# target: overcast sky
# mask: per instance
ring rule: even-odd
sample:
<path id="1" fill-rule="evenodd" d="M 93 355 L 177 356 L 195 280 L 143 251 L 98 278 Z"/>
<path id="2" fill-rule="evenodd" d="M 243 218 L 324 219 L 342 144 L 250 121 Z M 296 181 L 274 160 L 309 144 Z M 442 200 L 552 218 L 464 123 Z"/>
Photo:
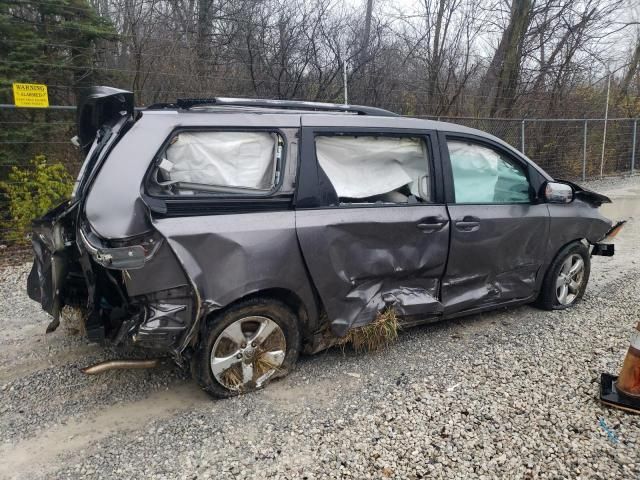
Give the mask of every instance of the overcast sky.
<path id="1" fill-rule="evenodd" d="M 609 58 L 613 60 L 607 65 L 602 65 L 603 76 L 607 75 L 607 70 L 615 72 L 621 69 L 630 56 L 630 52 L 635 44 L 635 39 L 640 33 L 640 0 L 627 0 L 624 14 L 619 17 L 620 24 L 633 22 L 637 25 L 628 27 L 610 37 L 601 47 L 610 51 Z M 378 12 L 384 12 L 390 17 L 396 16 L 400 13 L 407 15 L 418 15 L 424 11 L 423 0 L 374 0 L 374 10 Z M 488 59 L 493 52 L 500 38 L 489 31 L 486 35 L 480 36 L 476 44 L 476 49 L 482 55 L 486 55 Z M 346 4 L 358 9 L 362 9 L 363 17 L 366 10 L 367 0 L 343 0 Z M 504 13 L 496 9 L 492 19 L 494 23 L 506 22 L 507 0 L 503 0 L 505 5 Z"/>

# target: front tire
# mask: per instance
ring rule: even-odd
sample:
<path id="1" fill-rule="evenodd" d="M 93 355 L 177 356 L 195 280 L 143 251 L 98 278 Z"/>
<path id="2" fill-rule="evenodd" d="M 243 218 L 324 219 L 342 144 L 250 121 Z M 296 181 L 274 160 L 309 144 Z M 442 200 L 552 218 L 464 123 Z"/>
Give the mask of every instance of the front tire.
<path id="1" fill-rule="evenodd" d="M 218 398 L 225 398 L 245 393 L 265 387 L 270 381 L 285 375 L 294 367 L 300 348 L 300 339 L 297 319 L 293 312 L 283 303 L 273 299 L 255 298 L 240 303 L 209 318 L 192 360 L 192 375 L 204 391 Z"/>
<path id="2" fill-rule="evenodd" d="M 582 242 L 573 242 L 561 249 L 548 270 L 544 280 L 540 294 L 536 303 L 540 307 L 547 310 L 556 310 L 570 308 L 581 299 L 586 289 L 590 273 L 590 257 L 588 248 Z"/>

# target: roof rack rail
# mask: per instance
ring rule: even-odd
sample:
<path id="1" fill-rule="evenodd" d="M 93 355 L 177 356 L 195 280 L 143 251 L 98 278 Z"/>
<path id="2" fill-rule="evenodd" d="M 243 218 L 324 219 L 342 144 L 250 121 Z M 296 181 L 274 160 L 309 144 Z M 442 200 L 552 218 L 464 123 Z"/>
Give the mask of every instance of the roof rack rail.
<path id="1" fill-rule="evenodd" d="M 179 99 L 173 104 L 157 104 L 147 108 L 152 109 L 173 108 L 188 109 L 198 106 L 235 106 L 265 108 L 317 111 L 340 112 L 353 113 L 361 115 L 392 116 L 398 116 L 396 113 L 383 109 L 375 107 L 316 102 L 284 100 L 256 99 L 240 98 L 218 97 L 213 98 L 197 99 L 193 98 Z"/>

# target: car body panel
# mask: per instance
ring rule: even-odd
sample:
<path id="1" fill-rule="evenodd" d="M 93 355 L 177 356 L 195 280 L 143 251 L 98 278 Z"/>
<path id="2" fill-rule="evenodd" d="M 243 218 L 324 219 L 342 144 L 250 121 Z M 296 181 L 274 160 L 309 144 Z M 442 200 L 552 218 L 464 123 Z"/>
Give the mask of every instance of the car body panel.
<path id="1" fill-rule="evenodd" d="M 349 135 L 398 135 L 424 138 L 429 152 L 429 164 L 424 167 L 431 180 L 430 188 L 434 200 L 441 200 L 442 195 L 438 172 L 440 167 L 438 149 L 433 147 L 435 132 L 416 128 L 399 128 L 378 118 L 365 127 L 354 127 L 352 117 L 337 119 L 323 115 L 302 118 L 302 155 L 306 163 L 300 173 L 297 195 L 296 224 L 299 241 L 312 281 L 321 299 L 333 332 L 341 337 L 350 329 L 371 322 L 381 310 L 391 306 L 401 315 L 439 316 L 443 309 L 440 299 L 440 281 L 446 264 L 449 238 L 449 225 L 446 207 L 443 203 L 391 204 L 339 204 L 335 191 L 318 163 L 315 148 L 315 136 L 339 133 Z"/>
<path id="2" fill-rule="evenodd" d="M 437 315 L 443 311 L 439 298 L 440 279 L 446 265 L 449 231 L 445 205 L 424 205 L 410 206 L 345 208 L 302 210 L 296 212 L 298 238 L 311 276 L 322 300 L 333 330 L 338 335 L 343 335 L 351 328 L 368 323 L 387 306 L 393 306 L 405 314 Z M 416 226 L 426 220 L 433 219 L 443 223 L 443 227 L 433 232 L 425 232 Z"/>
<path id="3" fill-rule="evenodd" d="M 477 306 L 494 305 L 513 299 L 527 298 L 536 292 L 540 272 L 548 257 L 547 241 L 549 232 L 549 214 L 546 204 L 532 205 L 524 204 L 502 205 L 461 205 L 448 205 L 451 222 L 451 239 L 449 259 L 442 285 L 442 296 L 446 314 Z M 458 227 L 470 222 L 478 223 L 473 229 Z"/>
<path id="4" fill-rule="evenodd" d="M 478 131 L 443 130 L 439 135 L 444 185 L 451 225 L 451 238 L 447 268 L 442 283 L 442 297 L 445 308 L 445 315 L 455 314 L 462 311 L 530 298 L 536 294 L 544 273 L 543 266 L 549 263 L 548 240 L 550 229 L 549 212 L 546 204 L 540 202 L 537 193 L 547 179 L 546 175 L 525 159 L 518 152 L 489 136 L 480 136 Z M 524 168 L 529 182 L 531 199 L 530 203 L 480 204 L 456 203 L 453 177 L 447 141 L 466 141 L 490 148 Z"/>
<path id="5" fill-rule="evenodd" d="M 139 269 L 126 269 L 127 274 L 124 277 L 124 282 L 128 295 L 135 297 L 143 295 L 148 295 L 159 291 L 182 287 L 189 284 L 189 279 L 183 270 L 170 245 L 169 242 L 163 241 L 158 250 L 150 260 L 146 261 L 144 267 Z"/>
<path id="6" fill-rule="evenodd" d="M 549 211 L 550 227 L 549 243 L 547 248 L 551 261 L 557 252 L 565 245 L 572 241 L 585 239 L 589 244 L 595 244 L 604 238 L 612 226 L 613 222 L 602 215 L 594 205 L 577 197 L 573 202 L 566 204 L 546 204 Z"/>
<path id="7" fill-rule="evenodd" d="M 295 211 L 287 211 L 226 215 L 196 216 L 181 218 L 166 218 L 154 220 L 154 226 L 167 240 L 197 289 L 204 312 L 216 310 L 250 294 L 269 289 L 280 289 L 295 294 L 304 305 L 311 326 L 315 326 L 318 318 L 318 312 L 296 236 Z"/>
<path id="8" fill-rule="evenodd" d="M 114 148 L 102 167 L 101 173 L 94 182 L 86 200 L 86 216 L 95 232 L 103 238 L 124 238 L 141 234 L 152 228 L 147 213 L 147 206 L 142 198 L 143 182 L 153 160 L 173 131 L 182 128 L 243 128 L 264 128 L 273 129 L 299 127 L 299 119 L 291 115 L 221 113 L 216 115 L 193 113 L 160 112 L 150 111 L 143 114 Z M 117 194 L 114 196 L 114 185 L 117 185 Z"/>

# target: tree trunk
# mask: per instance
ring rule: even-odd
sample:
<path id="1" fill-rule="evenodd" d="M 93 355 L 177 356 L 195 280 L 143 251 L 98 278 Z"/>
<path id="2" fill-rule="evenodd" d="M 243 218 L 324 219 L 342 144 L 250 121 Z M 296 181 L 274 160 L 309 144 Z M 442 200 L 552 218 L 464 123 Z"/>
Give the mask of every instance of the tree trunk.
<path id="1" fill-rule="evenodd" d="M 198 0 L 198 12 L 196 34 L 196 72 L 198 76 L 197 83 L 201 89 L 206 87 L 206 78 L 202 78 L 208 74 L 209 66 L 211 55 L 209 37 L 212 21 L 212 4 L 213 0 Z"/>
<path id="2" fill-rule="evenodd" d="M 434 105 L 439 106 L 439 99 L 436 97 L 438 93 L 438 83 L 442 58 L 441 51 L 442 48 L 440 39 L 447 0 L 440 0 L 435 25 L 433 48 L 431 55 L 431 60 L 429 65 L 428 84 L 428 90 L 429 100 Z M 442 44 L 444 44 L 444 39 L 442 39 Z"/>
<path id="3" fill-rule="evenodd" d="M 489 87 L 488 105 L 490 105 L 489 116 L 507 116 L 515 104 L 516 94 L 516 88 L 519 84 L 520 70 L 522 59 L 523 43 L 531 22 L 532 0 L 512 0 L 509 22 L 504 31 L 485 78 L 485 84 Z"/>
<path id="4" fill-rule="evenodd" d="M 621 84 L 620 88 L 620 92 L 617 99 L 617 104 L 620 104 L 628 94 L 629 88 L 634 77 L 638 72 L 640 68 L 640 37 L 639 35 L 636 41 L 636 45 L 633 53 L 626 72 Z"/>

